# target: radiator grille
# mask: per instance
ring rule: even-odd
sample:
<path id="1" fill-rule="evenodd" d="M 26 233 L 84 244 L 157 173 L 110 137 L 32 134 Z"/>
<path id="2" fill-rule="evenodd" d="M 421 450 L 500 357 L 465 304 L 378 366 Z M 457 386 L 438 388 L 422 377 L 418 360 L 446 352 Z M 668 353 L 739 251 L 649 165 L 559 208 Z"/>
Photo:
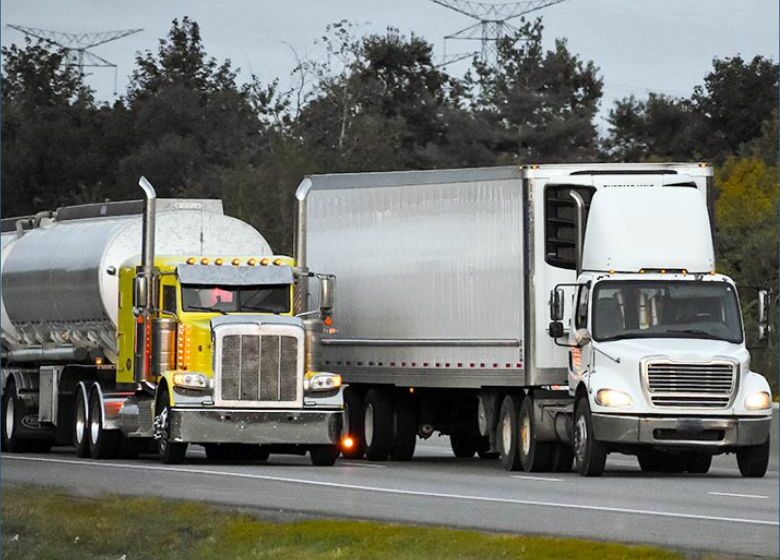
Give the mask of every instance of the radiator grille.
<path id="1" fill-rule="evenodd" d="M 288 402 L 297 400 L 297 375 L 298 338 L 290 336 L 266 335 L 239 335 L 225 335 L 222 339 L 221 374 L 221 399 L 227 401 L 245 401 Z"/>
<path id="2" fill-rule="evenodd" d="M 655 362 L 647 364 L 647 386 L 652 403 L 656 406 L 671 407 L 690 407 L 725 408 L 730 404 L 736 385 L 736 365 L 728 362 L 700 363 L 687 363 Z"/>

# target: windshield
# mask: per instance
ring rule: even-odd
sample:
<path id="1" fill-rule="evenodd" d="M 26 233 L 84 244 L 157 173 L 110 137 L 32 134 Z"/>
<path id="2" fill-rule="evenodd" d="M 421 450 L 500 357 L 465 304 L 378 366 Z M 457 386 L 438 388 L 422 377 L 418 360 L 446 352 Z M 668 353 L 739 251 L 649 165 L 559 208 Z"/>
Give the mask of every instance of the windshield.
<path id="1" fill-rule="evenodd" d="M 723 282 L 675 281 L 602 281 L 596 285 L 593 296 L 592 333 L 594 340 L 601 341 L 616 340 L 626 338 L 695 338 L 724 340 L 735 343 L 743 342 L 742 329 L 736 293 L 732 286 Z"/>
<path id="2" fill-rule="evenodd" d="M 182 306 L 184 311 L 231 312 L 286 313 L 290 311 L 290 284 L 273 284 L 271 285 L 237 286 L 197 285 L 182 285 Z"/>

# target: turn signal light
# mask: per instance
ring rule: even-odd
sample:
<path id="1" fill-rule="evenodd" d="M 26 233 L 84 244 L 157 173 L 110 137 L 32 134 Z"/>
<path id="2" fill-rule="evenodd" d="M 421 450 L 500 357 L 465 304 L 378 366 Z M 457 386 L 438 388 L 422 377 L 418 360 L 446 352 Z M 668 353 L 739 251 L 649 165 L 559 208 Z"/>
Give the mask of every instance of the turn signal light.
<path id="1" fill-rule="evenodd" d="M 341 443 L 341 448 L 345 450 L 349 450 L 353 448 L 354 448 L 355 443 L 354 439 L 350 436 L 346 436 L 342 438 Z"/>

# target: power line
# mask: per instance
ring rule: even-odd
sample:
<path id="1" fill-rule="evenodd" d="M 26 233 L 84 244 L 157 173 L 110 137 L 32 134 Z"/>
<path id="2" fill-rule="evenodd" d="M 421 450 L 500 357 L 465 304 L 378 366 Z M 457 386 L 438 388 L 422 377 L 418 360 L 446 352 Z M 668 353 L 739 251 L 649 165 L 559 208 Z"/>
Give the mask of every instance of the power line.
<path id="1" fill-rule="evenodd" d="M 476 55 L 485 63 L 495 63 L 497 51 L 497 42 L 505 38 L 516 36 L 519 30 L 508 21 L 559 3 L 566 0 L 530 0 L 518 2 L 502 3 L 487 3 L 468 0 L 429 0 L 434 3 L 467 16 L 477 22 L 444 38 L 445 44 L 445 52 L 441 66 Z M 481 50 L 449 56 L 445 55 L 447 42 L 453 40 L 477 40 L 481 42 Z"/>
<path id="2" fill-rule="evenodd" d="M 89 67 L 99 67 L 114 68 L 114 95 L 117 95 L 117 65 L 96 54 L 90 50 L 96 47 L 143 31 L 143 29 L 135 29 L 108 31 L 91 33 L 73 33 L 35 28 L 17 25 L 9 24 L 9 28 L 22 32 L 27 36 L 42 40 L 63 50 L 65 56 L 64 65 L 76 67 L 81 78 L 85 77 L 84 68 Z"/>

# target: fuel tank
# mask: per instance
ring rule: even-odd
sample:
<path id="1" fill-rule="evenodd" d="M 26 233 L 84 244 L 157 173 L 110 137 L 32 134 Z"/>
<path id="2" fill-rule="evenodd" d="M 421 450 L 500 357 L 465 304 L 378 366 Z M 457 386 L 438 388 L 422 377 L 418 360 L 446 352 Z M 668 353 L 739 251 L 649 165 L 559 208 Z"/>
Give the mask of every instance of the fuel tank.
<path id="1" fill-rule="evenodd" d="M 4 352 L 43 348 L 81 348 L 100 351 L 111 361 L 115 360 L 117 349 L 116 330 L 118 307 L 118 271 L 122 264 L 137 259 L 141 253 L 143 201 L 129 201 L 59 208 L 56 212 L 39 214 L 34 217 L 3 220 L 1 249 L 2 313 L 0 327 Z M 224 215 L 220 200 L 158 199 L 157 206 L 155 253 L 159 255 L 244 254 L 270 255 L 272 251 L 263 236 L 246 222 Z"/>

